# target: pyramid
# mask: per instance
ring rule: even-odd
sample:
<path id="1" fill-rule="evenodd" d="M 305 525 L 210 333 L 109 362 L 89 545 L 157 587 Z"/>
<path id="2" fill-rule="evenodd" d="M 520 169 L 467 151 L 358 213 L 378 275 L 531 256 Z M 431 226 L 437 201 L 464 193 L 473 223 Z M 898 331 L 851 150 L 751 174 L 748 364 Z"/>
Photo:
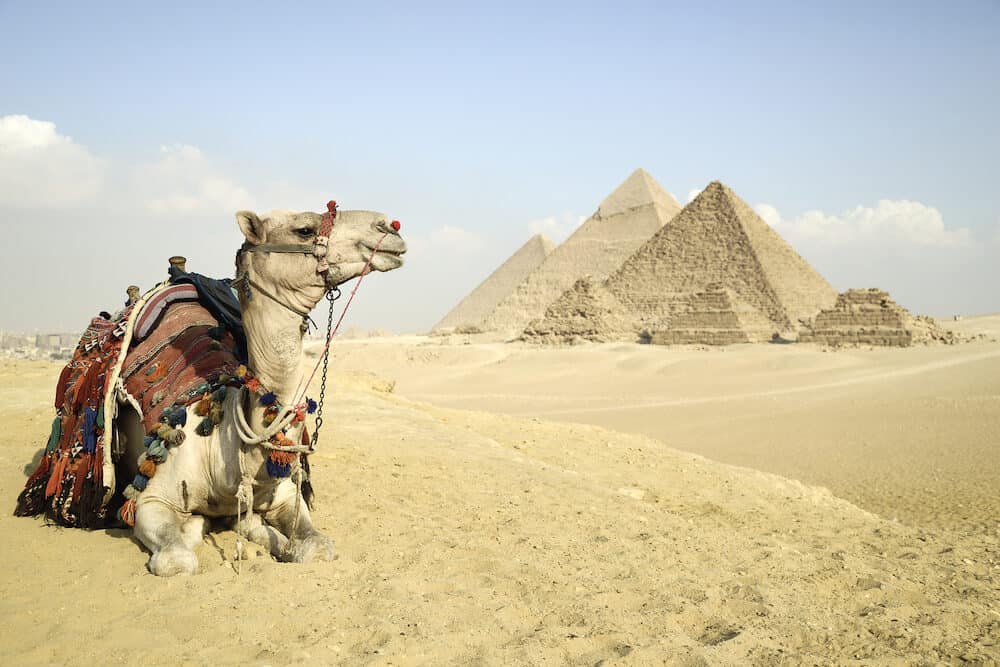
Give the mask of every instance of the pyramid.
<path id="1" fill-rule="evenodd" d="M 539 233 L 530 239 L 498 268 L 462 300 L 434 326 L 433 330 L 463 327 L 479 327 L 483 319 L 533 271 L 541 264 L 554 248 L 556 244 Z"/>
<path id="2" fill-rule="evenodd" d="M 680 210 L 679 204 L 643 169 L 637 169 L 600 204 L 596 212 L 562 244 L 558 247 L 490 313 L 483 323 L 483 329 L 501 332 L 521 332 L 528 323 L 544 316 L 546 309 L 579 279 L 589 275 L 593 281 L 601 281 Z"/>
<path id="3" fill-rule="evenodd" d="M 756 310 L 744 302 L 731 290 L 718 283 L 712 283 L 704 291 L 679 298 L 671 307 L 672 317 L 660 326 L 651 326 L 643 333 L 650 343 L 663 345 L 690 344 L 725 345 L 741 343 L 761 342 L 770 338 L 772 332 L 771 323 Z"/>
<path id="4" fill-rule="evenodd" d="M 621 305 L 621 311 L 608 319 L 631 323 L 631 333 L 622 335 L 624 340 L 636 340 L 640 331 L 659 331 L 661 342 L 670 338 L 661 332 L 674 325 L 695 331 L 683 318 L 704 306 L 708 311 L 725 307 L 741 313 L 740 321 L 746 323 L 751 338 L 762 337 L 761 322 L 772 333 L 794 331 L 799 321 L 810 318 L 822 309 L 831 307 L 836 299 L 836 291 L 745 203 L 723 184 L 714 181 L 675 217 L 624 261 L 595 292 L 607 291 L 611 299 Z M 711 291 L 726 290 L 730 305 L 709 303 L 718 297 L 707 296 L 710 285 L 719 285 Z"/>
<path id="5" fill-rule="evenodd" d="M 839 295 L 833 307 L 822 311 L 800 331 L 799 342 L 812 342 L 834 346 L 874 345 L 907 347 L 915 343 L 945 342 L 955 343 L 954 333 L 939 328 L 931 318 L 923 316 L 913 316 L 909 311 L 895 303 L 884 290 L 870 289 L 851 289 Z"/>
<path id="6" fill-rule="evenodd" d="M 547 309 L 545 317 L 529 323 L 521 336 L 526 342 L 546 344 L 573 344 L 584 341 L 597 342 L 608 342 L 626 337 L 629 327 L 620 318 L 621 306 L 607 290 L 602 288 L 589 277 L 580 279 Z"/>

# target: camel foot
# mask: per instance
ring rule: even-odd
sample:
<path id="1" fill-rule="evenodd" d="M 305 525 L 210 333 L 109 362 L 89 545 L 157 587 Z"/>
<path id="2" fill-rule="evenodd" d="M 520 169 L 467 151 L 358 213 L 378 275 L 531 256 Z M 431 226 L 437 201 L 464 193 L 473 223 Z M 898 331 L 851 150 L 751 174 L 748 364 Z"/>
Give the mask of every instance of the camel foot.
<path id="1" fill-rule="evenodd" d="M 290 540 L 283 559 L 287 562 L 306 563 L 316 560 L 332 561 L 336 559 L 334 544 L 333 540 L 322 534 L 316 533 L 303 539 L 294 539 Z"/>
<path id="2" fill-rule="evenodd" d="M 158 551 L 151 556 L 148 565 L 149 572 L 157 576 L 194 575 L 198 568 L 198 559 L 194 552 L 182 545 L 171 545 Z"/>

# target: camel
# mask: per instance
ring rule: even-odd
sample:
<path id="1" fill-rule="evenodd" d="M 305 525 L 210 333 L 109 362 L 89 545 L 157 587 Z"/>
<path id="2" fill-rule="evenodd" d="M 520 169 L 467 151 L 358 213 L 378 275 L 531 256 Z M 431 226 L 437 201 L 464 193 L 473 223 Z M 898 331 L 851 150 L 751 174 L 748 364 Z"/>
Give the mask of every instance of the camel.
<path id="1" fill-rule="evenodd" d="M 334 558 L 333 540 L 315 529 L 301 489 L 301 468 L 296 460 L 289 476 L 275 479 L 266 472 L 267 450 L 257 442 L 276 428 L 265 424 L 265 407 L 246 386 L 225 388 L 221 423 L 206 437 L 196 431 L 197 417 L 185 421 L 183 444 L 173 448 L 135 501 L 134 535 L 151 553 L 147 568 L 157 576 L 190 575 L 196 573 L 199 561 L 193 550 L 205 536 L 207 518 L 231 517 L 239 533 L 265 547 L 278 559 L 295 562 Z M 389 224 L 381 214 L 368 211 L 339 211 L 328 240 L 326 257 L 301 250 L 312 245 L 323 222 L 323 215 L 307 212 L 274 211 L 261 217 L 250 211 L 239 211 L 235 216 L 246 241 L 237 256 L 237 280 L 244 286 L 238 290 L 247 342 L 248 365 L 261 385 L 276 396 L 277 405 L 292 406 L 302 389 L 304 318 L 329 290 L 368 271 L 389 271 L 401 266 L 406 246 L 398 234 L 398 223 Z M 116 424 L 126 447 L 116 476 L 129 480 L 143 451 L 143 431 L 136 412 L 122 404 Z M 286 419 L 287 409 L 276 422 L 290 442 L 299 443 L 304 422 Z"/>

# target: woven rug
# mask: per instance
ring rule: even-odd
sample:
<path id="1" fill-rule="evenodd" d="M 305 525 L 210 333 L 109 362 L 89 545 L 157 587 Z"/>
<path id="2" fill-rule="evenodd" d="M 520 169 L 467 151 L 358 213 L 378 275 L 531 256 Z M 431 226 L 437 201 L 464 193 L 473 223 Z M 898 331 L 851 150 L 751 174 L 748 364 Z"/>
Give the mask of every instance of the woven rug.
<path id="1" fill-rule="evenodd" d="M 194 284 L 173 285 L 169 281 L 154 288 L 110 320 L 93 318 L 57 382 L 54 405 L 57 412 L 43 456 L 18 498 L 16 516 L 45 515 L 54 522 L 67 526 L 93 528 L 104 526 L 122 500 L 116 493 L 115 465 L 125 449 L 114 433 L 120 400 L 129 403 L 140 413 L 146 433 L 156 432 L 167 408 L 190 405 L 228 382 L 238 364 L 234 337 L 201 302 Z"/>

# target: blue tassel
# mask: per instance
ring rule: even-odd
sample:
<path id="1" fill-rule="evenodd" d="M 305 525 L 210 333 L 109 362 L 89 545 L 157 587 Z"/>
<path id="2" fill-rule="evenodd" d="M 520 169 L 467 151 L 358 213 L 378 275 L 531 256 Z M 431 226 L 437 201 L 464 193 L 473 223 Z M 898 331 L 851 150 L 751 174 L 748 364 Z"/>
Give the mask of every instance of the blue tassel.
<path id="1" fill-rule="evenodd" d="M 260 396 L 259 403 L 265 406 L 269 406 L 275 404 L 277 400 L 277 395 L 273 392 L 267 392 Z"/>
<path id="2" fill-rule="evenodd" d="M 147 458 L 152 460 L 159 464 L 165 461 L 168 456 L 168 450 L 164 442 L 156 438 L 147 448 Z"/>
<path id="3" fill-rule="evenodd" d="M 148 479 L 145 475 L 137 474 L 132 483 L 132 486 L 138 491 L 143 491 L 146 487 Z"/>
<path id="4" fill-rule="evenodd" d="M 174 428 L 186 426 L 187 418 L 187 409 L 183 406 L 175 406 L 168 418 L 168 424 Z"/>
<path id="5" fill-rule="evenodd" d="M 144 437 L 144 447 L 148 448 L 155 439 L 156 441 L 156 437 L 151 435 L 149 435 Z"/>
<path id="6" fill-rule="evenodd" d="M 196 428 L 196 433 L 201 436 L 206 437 L 210 435 L 214 429 L 214 423 L 210 416 L 205 416 L 201 421 Z"/>
<path id="7" fill-rule="evenodd" d="M 83 430 L 83 441 L 82 445 L 84 451 L 92 453 L 96 452 L 96 420 L 97 414 L 94 409 L 89 407 L 85 409 L 85 420 Z"/>
<path id="8" fill-rule="evenodd" d="M 283 464 L 277 463 L 268 458 L 266 461 L 266 468 L 268 473 L 271 478 L 284 478 L 290 476 L 292 464 Z"/>
<path id="9" fill-rule="evenodd" d="M 311 414 L 315 413 L 317 409 L 317 405 L 316 401 L 311 398 L 307 398 L 307 414 Z"/>

